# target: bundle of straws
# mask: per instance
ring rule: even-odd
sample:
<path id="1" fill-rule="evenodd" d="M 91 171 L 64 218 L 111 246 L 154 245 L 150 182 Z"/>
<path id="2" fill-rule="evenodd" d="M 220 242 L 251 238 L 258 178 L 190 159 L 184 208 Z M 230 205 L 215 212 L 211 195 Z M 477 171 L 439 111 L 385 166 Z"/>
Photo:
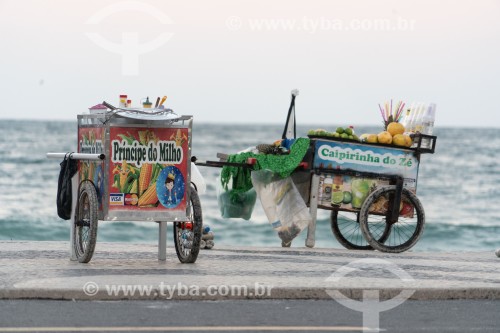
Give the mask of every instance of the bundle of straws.
<path id="1" fill-rule="evenodd" d="M 378 103 L 379 109 L 383 119 L 384 127 L 386 129 L 388 124 L 392 122 L 398 122 L 401 120 L 403 111 L 405 104 L 403 101 L 399 101 L 393 105 L 393 101 L 391 98 L 390 102 L 385 102 L 384 104 L 384 108 L 379 104 Z"/>

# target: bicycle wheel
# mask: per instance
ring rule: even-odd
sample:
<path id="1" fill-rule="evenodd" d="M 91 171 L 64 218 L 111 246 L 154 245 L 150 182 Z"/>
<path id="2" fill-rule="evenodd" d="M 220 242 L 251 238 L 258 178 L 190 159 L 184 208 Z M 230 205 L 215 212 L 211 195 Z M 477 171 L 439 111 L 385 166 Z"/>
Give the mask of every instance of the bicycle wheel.
<path id="1" fill-rule="evenodd" d="M 386 202 L 386 207 L 391 207 L 391 200 L 396 190 L 396 186 L 385 186 L 376 190 L 367 197 L 362 206 L 360 212 L 360 225 L 364 236 L 370 245 L 375 249 L 384 252 L 397 253 L 405 251 L 414 246 L 421 236 L 423 232 L 425 221 L 425 216 L 423 207 L 416 195 L 403 187 L 400 214 L 397 221 L 391 223 L 387 217 L 389 214 L 383 215 L 376 215 L 368 213 L 373 209 L 372 205 L 380 201 Z M 388 238 L 383 242 L 378 241 L 376 236 L 377 234 L 369 220 L 372 220 L 376 218 L 385 223 L 390 227 L 390 233 Z"/>
<path id="2" fill-rule="evenodd" d="M 337 210 L 332 210 L 330 218 L 331 228 L 335 237 L 341 245 L 348 249 L 359 250 L 373 250 L 373 248 L 366 240 L 361 230 L 359 220 L 359 212 L 352 212 L 342 211 L 341 213 Z M 386 240 L 390 232 L 390 226 L 384 222 L 375 220 L 373 222 L 372 229 L 376 238 L 382 243 Z"/>
<path id="3" fill-rule="evenodd" d="M 85 181 L 81 184 L 80 188 L 76 210 L 75 222 L 73 226 L 74 230 L 74 241 L 73 245 L 77 259 L 81 263 L 88 263 L 92 258 L 94 251 L 96 242 L 98 222 L 98 217 L 97 213 L 98 209 L 98 200 L 96 190 L 93 184 L 89 181 Z"/>
<path id="4" fill-rule="evenodd" d="M 199 253 L 202 234 L 202 213 L 200 201 L 196 190 L 191 185 L 189 194 L 190 200 L 187 207 L 186 212 L 189 221 L 185 222 L 174 222 L 174 239 L 175 247 L 178 258 L 181 263 L 194 263 L 196 260 Z"/>

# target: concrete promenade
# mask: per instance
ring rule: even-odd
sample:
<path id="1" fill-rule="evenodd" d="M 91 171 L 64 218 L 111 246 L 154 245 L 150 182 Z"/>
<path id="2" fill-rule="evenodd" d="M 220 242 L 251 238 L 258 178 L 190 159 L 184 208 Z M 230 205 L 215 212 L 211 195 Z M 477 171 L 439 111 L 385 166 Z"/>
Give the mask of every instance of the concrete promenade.
<path id="1" fill-rule="evenodd" d="M 157 261 L 157 244 L 97 243 L 93 259 L 87 264 L 69 261 L 69 242 L 35 242 L 5 241 L 0 243 L 0 299 L 48 299 L 103 300 L 134 299 L 181 299 L 216 300 L 246 298 L 253 299 L 328 299 L 340 297 L 338 291 L 347 298 L 360 299 L 367 296 L 389 299 L 401 294 L 412 299 L 426 300 L 441 299 L 500 299 L 500 260 L 493 252 L 438 253 L 410 252 L 395 254 L 366 251 L 294 247 L 290 248 L 270 247 L 224 247 L 216 245 L 212 250 L 201 250 L 196 264 L 181 264 L 178 260 L 173 247 L 167 247 L 167 261 Z"/>

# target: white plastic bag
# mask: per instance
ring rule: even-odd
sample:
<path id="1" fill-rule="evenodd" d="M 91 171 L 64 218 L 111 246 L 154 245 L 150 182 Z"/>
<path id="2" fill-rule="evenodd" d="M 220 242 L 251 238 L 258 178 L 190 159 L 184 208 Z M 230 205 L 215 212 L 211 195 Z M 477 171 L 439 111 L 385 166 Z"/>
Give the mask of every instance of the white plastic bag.
<path id="1" fill-rule="evenodd" d="M 196 165 L 192 162 L 191 163 L 191 182 L 195 184 L 197 191 L 198 194 L 201 195 L 206 193 L 206 183 L 204 179 Z"/>
<path id="2" fill-rule="evenodd" d="M 288 244 L 304 229 L 308 226 L 312 219 L 306 204 L 302 198 L 291 178 L 281 179 L 269 170 L 252 171 L 252 182 L 267 217 L 273 228 L 277 231 L 279 236 L 284 243 Z"/>

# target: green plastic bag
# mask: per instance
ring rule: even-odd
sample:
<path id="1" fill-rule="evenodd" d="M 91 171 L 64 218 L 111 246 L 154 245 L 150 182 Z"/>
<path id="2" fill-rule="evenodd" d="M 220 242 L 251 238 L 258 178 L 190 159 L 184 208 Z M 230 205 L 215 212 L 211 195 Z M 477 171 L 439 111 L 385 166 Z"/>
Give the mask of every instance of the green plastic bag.
<path id="1" fill-rule="evenodd" d="M 221 214 L 222 218 L 241 218 L 246 220 L 250 219 L 255 205 L 257 196 L 256 192 L 253 188 L 245 192 L 239 191 L 235 191 L 231 189 L 224 189 L 221 184 L 219 180 L 217 180 L 218 186 L 218 204 Z"/>

